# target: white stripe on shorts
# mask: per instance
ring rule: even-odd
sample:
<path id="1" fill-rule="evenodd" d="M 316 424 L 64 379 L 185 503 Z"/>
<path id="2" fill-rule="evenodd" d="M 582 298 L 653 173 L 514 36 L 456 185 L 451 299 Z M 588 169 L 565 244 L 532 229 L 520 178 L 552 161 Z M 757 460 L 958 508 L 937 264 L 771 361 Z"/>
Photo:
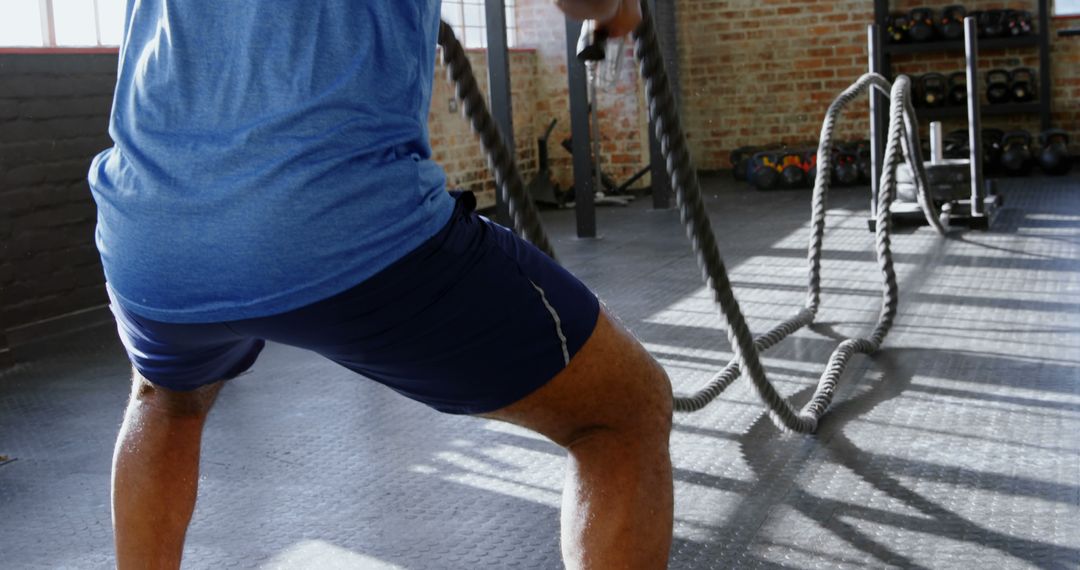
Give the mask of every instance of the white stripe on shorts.
<path id="1" fill-rule="evenodd" d="M 562 329 L 561 320 L 555 308 L 549 302 L 546 297 L 544 290 L 535 283 L 530 280 L 530 282 L 539 293 L 542 301 L 552 316 L 556 327 L 556 332 L 561 343 L 564 359 L 564 364 L 569 365 L 570 359 L 566 337 Z"/>

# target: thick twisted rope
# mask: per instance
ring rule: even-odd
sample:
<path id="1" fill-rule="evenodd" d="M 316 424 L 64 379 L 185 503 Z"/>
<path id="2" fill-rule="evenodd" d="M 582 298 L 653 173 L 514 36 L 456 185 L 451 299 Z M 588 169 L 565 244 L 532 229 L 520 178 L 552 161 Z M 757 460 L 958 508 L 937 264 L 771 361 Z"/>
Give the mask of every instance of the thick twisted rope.
<path id="1" fill-rule="evenodd" d="M 758 396 L 766 403 L 771 419 L 782 429 L 803 433 L 813 432 L 831 404 L 839 378 L 852 355 L 877 351 L 892 325 L 899 302 L 890 246 L 891 224 L 889 209 L 895 194 L 896 169 L 904 149 L 911 162 L 920 199 L 929 220 L 933 205 L 926 197 L 925 169 L 918 151 L 918 138 L 910 101 L 910 81 L 903 75 L 892 85 L 882 76 L 868 73 L 848 89 L 830 106 L 822 130 L 812 211 L 812 231 L 809 252 L 809 288 L 806 306 L 794 316 L 754 339 L 736 300 L 701 196 L 700 183 L 690 159 L 685 136 L 665 69 L 648 5 L 642 1 L 643 21 L 633 33 L 636 55 L 644 78 L 650 116 L 654 123 L 682 219 L 704 279 L 721 311 L 735 358 L 700 391 L 691 396 L 675 398 L 675 408 L 680 411 L 694 411 L 703 408 L 746 371 Z M 821 262 L 833 134 L 836 119 L 847 104 L 872 87 L 891 93 L 890 126 L 878 200 L 875 240 L 879 265 L 883 275 L 882 309 L 870 338 L 847 339 L 833 352 L 812 398 L 797 412 L 768 381 L 759 354 L 813 321 L 820 304 Z M 554 258 L 534 207 L 517 170 L 486 107 L 465 54 L 449 26 L 443 22 L 439 36 L 445 63 L 467 116 L 480 137 L 501 192 L 512 213 L 515 230 Z M 941 231 L 935 212 L 932 223 Z"/>
<path id="2" fill-rule="evenodd" d="M 526 192 L 526 188 L 515 159 L 508 150 L 497 124 L 491 116 L 463 47 L 457 39 L 450 25 L 442 20 L 437 41 L 442 48 L 442 60 L 447 69 L 448 77 L 456 89 L 456 95 L 462 106 L 462 111 L 479 137 L 495 179 L 496 185 L 508 207 L 515 231 L 553 259 L 557 258 L 540 221 L 536 206 Z"/>

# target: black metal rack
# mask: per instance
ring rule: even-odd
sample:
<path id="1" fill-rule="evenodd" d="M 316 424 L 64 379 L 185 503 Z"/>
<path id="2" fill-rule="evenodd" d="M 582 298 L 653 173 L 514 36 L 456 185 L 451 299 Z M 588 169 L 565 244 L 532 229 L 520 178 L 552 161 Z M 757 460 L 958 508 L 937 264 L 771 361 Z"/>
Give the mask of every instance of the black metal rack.
<path id="1" fill-rule="evenodd" d="M 1051 34 L 1049 0 L 1037 0 L 1037 29 L 1030 35 L 1011 38 L 982 38 L 979 42 L 980 51 L 1035 47 L 1039 49 L 1039 83 L 1038 100 L 1031 103 L 988 105 L 982 106 L 982 114 L 989 116 L 1020 114 L 1038 114 L 1042 130 L 1051 128 L 1051 97 L 1052 93 L 1049 38 Z M 892 56 L 925 53 L 963 52 L 965 48 L 964 40 L 953 40 L 916 43 L 893 44 L 883 42 L 877 53 L 876 68 L 887 77 L 892 77 Z M 962 107 L 946 107 L 931 109 L 920 109 L 918 114 L 921 119 L 932 120 L 954 117 L 965 117 L 966 109 Z M 886 27 L 891 8 L 889 0 L 875 0 L 875 22 L 883 31 Z"/>

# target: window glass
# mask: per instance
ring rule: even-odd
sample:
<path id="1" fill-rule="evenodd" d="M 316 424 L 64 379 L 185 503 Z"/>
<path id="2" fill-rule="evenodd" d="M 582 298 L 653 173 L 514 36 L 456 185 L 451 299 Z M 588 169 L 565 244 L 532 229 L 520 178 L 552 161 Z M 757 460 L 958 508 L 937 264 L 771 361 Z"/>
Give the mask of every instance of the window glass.
<path id="1" fill-rule="evenodd" d="M 117 46 L 121 43 L 123 31 L 125 12 L 125 0 L 96 0 L 98 11 L 98 24 L 100 32 L 100 44 L 110 46 Z"/>
<path id="2" fill-rule="evenodd" d="M 38 47 L 43 45 L 40 5 L 38 0 L 0 0 L 3 4 L 3 15 L 0 19 L 0 46 L 15 46 Z"/>
<path id="3" fill-rule="evenodd" d="M 95 10 L 94 2 L 85 0 L 53 0 L 53 13 L 57 46 L 91 46 L 98 45 Z"/>
<path id="4" fill-rule="evenodd" d="M 1055 0 L 1054 5 L 1054 14 L 1059 16 L 1074 15 L 1080 15 L 1080 0 Z"/>

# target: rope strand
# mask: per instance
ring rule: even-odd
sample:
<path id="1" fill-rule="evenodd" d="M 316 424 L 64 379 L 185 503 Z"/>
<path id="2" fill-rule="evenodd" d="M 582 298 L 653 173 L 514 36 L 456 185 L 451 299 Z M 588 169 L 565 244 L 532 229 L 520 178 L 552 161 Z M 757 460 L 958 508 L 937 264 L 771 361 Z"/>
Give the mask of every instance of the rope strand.
<path id="1" fill-rule="evenodd" d="M 675 398 L 675 410 L 689 412 L 703 409 L 745 372 L 776 425 L 786 431 L 813 433 L 831 404 L 841 375 L 853 355 L 878 351 L 894 322 L 899 300 L 891 247 L 892 224 L 889 210 L 896 191 L 896 166 L 906 158 L 913 171 L 920 204 L 929 222 L 941 233 L 945 233 L 927 193 L 926 171 L 919 150 L 917 123 L 912 107 L 910 79 L 902 75 L 892 84 L 878 74 L 865 74 L 830 105 L 822 127 L 818 155 L 818 169 L 812 204 L 811 233 L 808 251 L 808 290 L 805 306 L 798 313 L 755 339 L 736 300 L 701 194 L 700 180 L 690 158 L 687 142 L 665 68 L 647 1 L 642 3 L 642 22 L 633 33 L 635 52 L 645 84 L 649 115 L 653 122 L 682 220 L 703 278 L 724 321 L 727 337 L 735 356 L 705 387 L 692 395 Z M 811 399 L 797 411 L 768 380 L 759 354 L 813 322 L 820 305 L 822 256 L 834 129 L 839 114 L 851 101 L 873 88 L 890 94 L 890 122 L 877 206 L 875 246 L 882 279 L 882 303 L 877 323 L 869 337 L 843 340 L 830 356 Z M 449 25 L 443 22 L 438 33 L 444 61 L 464 112 L 478 134 L 499 189 L 510 210 L 515 231 L 554 259 L 555 256 L 525 185 L 480 92 L 465 53 Z"/>

